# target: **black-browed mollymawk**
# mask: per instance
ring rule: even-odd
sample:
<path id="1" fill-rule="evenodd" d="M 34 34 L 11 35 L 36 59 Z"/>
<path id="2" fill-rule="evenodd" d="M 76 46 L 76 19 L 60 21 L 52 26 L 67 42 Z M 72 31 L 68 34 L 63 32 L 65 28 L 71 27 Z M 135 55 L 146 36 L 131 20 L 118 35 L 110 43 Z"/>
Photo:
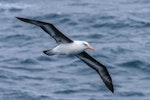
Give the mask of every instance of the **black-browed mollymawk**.
<path id="1" fill-rule="evenodd" d="M 67 37 L 54 26 L 53 24 L 45 22 L 34 20 L 24 18 L 16 17 L 18 19 L 22 21 L 36 25 L 40 27 L 54 39 L 58 45 L 54 48 L 50 50 L 47 50 L 43 51 L 45 54 L 50 56 L 53 55 L 68 55 L 72 54 L 76 56 L 89 66 L 97 72 L 102 79 L 105 84 L 110 91 L 111 89 L 111 92 L 115 92 L 114 91 L 113 85 L 111 77 L 108 72 L 105 66 L 96 60 L 87 53 L 84 51 L 87 49 L 94 50 L 94 49 L 88 42 L 84 41 L 74 41 Z"/>

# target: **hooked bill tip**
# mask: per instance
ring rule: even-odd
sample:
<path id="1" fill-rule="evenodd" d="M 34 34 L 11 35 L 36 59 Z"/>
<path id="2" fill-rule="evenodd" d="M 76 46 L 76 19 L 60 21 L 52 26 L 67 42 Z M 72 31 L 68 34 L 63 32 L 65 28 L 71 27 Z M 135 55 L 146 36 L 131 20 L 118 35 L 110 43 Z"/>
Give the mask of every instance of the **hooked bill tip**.
<path id="1" fill-rule="evenodd" d="M 88 48 L 93 51 L 94 50 L 95 50 L 92 46 L 88 45 Z"/>

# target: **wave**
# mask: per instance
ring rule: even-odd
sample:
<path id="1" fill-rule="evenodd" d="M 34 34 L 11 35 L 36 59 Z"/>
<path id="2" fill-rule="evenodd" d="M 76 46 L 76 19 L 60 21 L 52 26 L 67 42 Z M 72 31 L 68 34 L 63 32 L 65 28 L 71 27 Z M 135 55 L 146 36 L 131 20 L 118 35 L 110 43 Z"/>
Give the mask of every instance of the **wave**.
<path id="1" fill-rule="evenodd" d="M 149 67 L 149 63 L 139 60 L 132 60 L 124 62 L 118 65 L 121 66 L 125 68 L 129 68 L 135 70 L 143 72 L 143 73 L 148 72 L 150 71 Z"/>
<path id="2" fill-rule="evenodd" d="M 18 11 L 16 12 L 21 11 L 26 8 L 30 7 L 30 5 L 19 3 L 0 3 L 0 10 L 1 12 L 6 11 L 15 12 Z"/>

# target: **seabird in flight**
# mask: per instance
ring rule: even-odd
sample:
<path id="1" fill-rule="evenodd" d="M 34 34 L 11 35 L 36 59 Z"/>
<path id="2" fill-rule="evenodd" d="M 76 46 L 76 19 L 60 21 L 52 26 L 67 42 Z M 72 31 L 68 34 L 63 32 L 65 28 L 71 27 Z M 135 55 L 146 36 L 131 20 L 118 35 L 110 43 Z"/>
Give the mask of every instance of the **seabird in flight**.
<path id="1" fill-rule="evenodd" d="M 84 41 L 74 41 L 67 37 L 54 26 L 53 24 L 45 22 L 34 20 L 24 18 L 16 17 L 18 19 L 25 22 L 36 25 L 40 27 L 54 39 L 58 45 L 54 48 L 50 50 L 47 50 L 43 51 L 45 54 L 50 56 L 53 55 L 72 55 L 72 54 L 76 56 L 89 66 L 97 72 L 102 79 L 105 84 L 109 90 L 113 93 L 114 91 L 113 85 L 111 77 L 108 72 L 108 71 L 105 66 L 96 60 L 87 53 L 84 51 L 87 49 L 94 50 L 94 49 L 88 42 Z"/>

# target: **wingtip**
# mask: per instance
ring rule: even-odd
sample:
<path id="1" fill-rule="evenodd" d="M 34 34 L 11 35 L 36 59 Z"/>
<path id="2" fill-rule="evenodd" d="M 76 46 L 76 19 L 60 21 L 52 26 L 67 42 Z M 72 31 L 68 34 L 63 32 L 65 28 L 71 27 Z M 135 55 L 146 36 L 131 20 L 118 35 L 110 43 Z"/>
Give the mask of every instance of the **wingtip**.
<path id="1" fill-rule="evenodd" d="M 111 92 L 114 93 L 114 89 L 112 87 Z"/>
<path id="2" fill-rule="evenodd" d="M 23 18 L 19 17 L 15 17 L 20 20 Z"/>
<path id="3" fill-rule="evenodd" d="M 22 21 L 26 21 L 26 19 L 25 18 L 17 17 L 16 18 Z"/>
<path id="4" fill-rule="evenodd" d="M 114 90 L 111 92 L 114 93 Z"/>
<path id="5" fill-rule="evenodd" d="M 30 19 L 18 17 L 15 17 L 18 19 L 24 22 L 32 24 L 39 26 L 41 25 L 45 22 L 43 22 L 39 21 Z M 41 24 L 41 23 L 42 23 L 42 24 Z"/>
<path id="6" fill-rule="evenodd" d="M 107 84 L 105 83 L 108 89 L 113 93 L 114 93 L 114 87 L 112 81 L 110 82 L 112 83 Z"/>
<path id="7" fill-rule="evenodd" d="M 110 76 L 109 75 L 110 80 L 108 81 L 104 80 L 104 78 L 102 78 L 103 81 L 108 89 L 113 93 L 114 93 L 114 88 L 113 83 Z"/>
<path id="8" fill-rule="evenodd" d="M 21 17 L 14 17 L 18 19 Z"/>
<path id="9" fill-rule="evenodd" d="M 112 83 L 111 85 L 107 86 L 109 90 L 113 93 L 114 93 L 114 88 Z"/>

